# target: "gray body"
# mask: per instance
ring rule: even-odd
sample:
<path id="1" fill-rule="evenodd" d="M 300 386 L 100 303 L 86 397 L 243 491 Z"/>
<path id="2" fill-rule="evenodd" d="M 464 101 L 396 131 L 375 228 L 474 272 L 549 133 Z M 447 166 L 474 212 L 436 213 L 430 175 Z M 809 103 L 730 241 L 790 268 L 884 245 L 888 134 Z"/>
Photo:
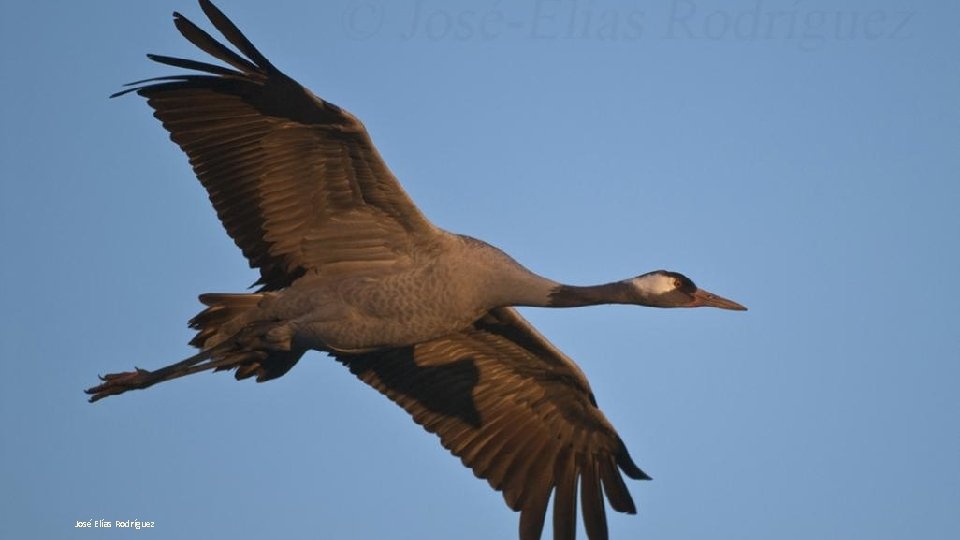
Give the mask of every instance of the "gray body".
<path id="1" fill-rule="evenodd" d="M 493 308 L 511 305 L 548 305 L 550 293 L 558 284 L 532 273 L 498 248 L 470 237 L 438 231 L 430 247 L 398 262 L 387 271 L 342 275 L 307 274 L 285 290 L 266 294 L 257 307 L 224 331 L 224 338 L 239 331 L 243 325 L 259 320 L 275 320 L 278 324 L 269 332 L 281 348 L 287 338 L 292 349 L 355 352 L 407 346 L 461 331 Z"/>

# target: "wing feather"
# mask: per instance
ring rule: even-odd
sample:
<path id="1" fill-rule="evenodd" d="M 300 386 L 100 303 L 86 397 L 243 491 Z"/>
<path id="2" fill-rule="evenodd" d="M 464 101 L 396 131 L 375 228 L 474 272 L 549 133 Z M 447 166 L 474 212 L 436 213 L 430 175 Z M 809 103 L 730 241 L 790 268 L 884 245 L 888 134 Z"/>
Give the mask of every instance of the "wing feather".
<path id="1" fill-rule="evenodd" d="M 375 272 L 381 265 L 402 264 L 412 256 L 415 247 L 432 241 L 437 231 L 414 205 L 383 161 L 361 122 L 346 111 L 317 97 L 273 66 L 222 12 L 207 0 L 201 0 L 200 5 L 217 30 L 240 52 L 235 52 L 179 13 L 173 14 L 176 27 L 189 42 L 230 68 L 199 61 L 159 55 L 147 55 L 158 63 L 203 73 L 159 77 L 142 81 L 114 95 L 136 92 L 145 98 L 176 144 L 181 147 L 206 191 L 222 224 L 254 268 L 261 270 L 258 284 L 265 290 L 282 289 L 307 272 L 328 273 L 358 270 L 359 261 Z"/>
<path id="2" fill-rule="evenodd" d="M 520 537 L 524 540 L 538 538 L 542 530 L 548 501 L 553 493 L 555 538 L 573 538 L 576 527 L 576 506 L 579 486 L 584 523 L 590 539 L 607 539 L 604 496 L 615 511 L 635 513 L 635 506 L 620 472 L 637 479 L 649 478 L 633 462 L 615 430 L 596 405 L 585 377 L 575 364 L 545 340 L 513 308 L 497 308 L 463 332 L 402 349 L 336 356 L 356 375 L 408 411 L 415 421 L 440 437 L 442 443 L 479 477 L 487 480 L 494 489 L 501 490 L 508 507 L 520 512 Z"/>
<path id="3" fill-rule="evenodd" d="M 565 447 L 561 450 L 555 465 L 556 488 L 555 493 L 553 523 L 555 540 L 574 540 L 576 533 L 576 485 L 577 481 L 575 456 L 569 447 Z"/>

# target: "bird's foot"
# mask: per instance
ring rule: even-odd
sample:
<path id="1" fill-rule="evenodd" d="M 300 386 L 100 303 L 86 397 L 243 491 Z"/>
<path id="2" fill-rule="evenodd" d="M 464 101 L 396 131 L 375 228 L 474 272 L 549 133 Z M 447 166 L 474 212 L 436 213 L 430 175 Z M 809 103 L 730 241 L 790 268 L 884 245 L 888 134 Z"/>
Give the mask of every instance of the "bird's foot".
<path id="1" fill-rule="evenodd" d="M 156 377 L 153 372 L 136 367 L 134 372 L 125 372 L 109 374 L 99 377 L 102 382 L 100 385 L 85 390 L 86 394 L 90 395 L 89 401 L 94 402 L 107 396 L 120 394 L 129 390 L 146 388 L 156 382 Z"/>

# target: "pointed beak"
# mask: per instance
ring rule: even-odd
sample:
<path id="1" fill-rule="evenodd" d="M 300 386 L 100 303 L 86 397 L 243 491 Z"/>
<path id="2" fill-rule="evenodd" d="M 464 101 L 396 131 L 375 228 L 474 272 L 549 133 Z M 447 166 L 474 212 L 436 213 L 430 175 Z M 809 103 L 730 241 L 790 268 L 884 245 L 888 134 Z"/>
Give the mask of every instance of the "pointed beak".
<path id="1" fill-rule="evenodd" d="M 747 308 L 733 301 L 711 293 L 702 289 L 699 289 L 692 294 L 694 299 L 687 307 L 711 307 L 732 310 L 746 311 Z"/>

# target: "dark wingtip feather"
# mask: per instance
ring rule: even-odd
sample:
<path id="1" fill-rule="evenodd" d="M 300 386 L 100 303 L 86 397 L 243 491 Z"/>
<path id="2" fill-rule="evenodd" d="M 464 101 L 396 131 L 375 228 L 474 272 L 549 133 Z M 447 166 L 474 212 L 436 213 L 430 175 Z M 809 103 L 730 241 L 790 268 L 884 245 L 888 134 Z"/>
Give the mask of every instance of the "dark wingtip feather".
<path id="1" fill-rule="evenodd" d="M 632 514 L 636 514 L 636 506 L 630 493 L 615 463 L 612 459 L 606 459 L 600 463 L 599 474 L 603 488 L 611 507 L 616 511 L 623 513 Z"/>
<path id="2" fill-rule="evenodd" d="M 205 52 L 247 74 L 252 74 L 260 72 L 260 68 L 228 48 L 187 18 L 175 11 L 174 18 L 174 24 L 184 38 Z"/>
<path id="3" fill-rule="evenodd" d="M 147 58 L 155 62 L 176 67 L 184 68 L 227 77 L 238 77 L 243 75 L 241 73 L 224 67 L 204 62 L 148 53 Z"/>
<path id="4" fill-rule="evenodd" d="M 109 97 L 109 99 L 119 97 L 136 91 L 140 88 L 136 87 L 131 88 L 126 88 L 122 90 L 112 93 Z M 127 84 L 123 86 L 128 86 Z"/>
<path id="5" fill-rule="evenodd" d="M 184 83 L 216 79 L 208 75 L 187 75 L 176 75 L 156 77 L 145 79 L 124 84 L 123 87 L 130 87 L 110 95 L 110 98 L 118 97 L 129 93 L 136 92 L 145 97 L 149 91 L 168 88 L 172 85 L 178 85 Z M 150 83 L 157 82 L 157 84 L 146 85 L 143 83 Z"/>
<path id="6" fill-rule="evenodd" d="M 580 481 L 581 495 L 581 503 L 584 525 L 590 540 L 608 540 L 608 530 L 598 468 L 597 462 L 584 457 L 579 460 L 581 473 Z"/>
<path id="7" fill-rule="evenodd" d="M 555 540 L 574 540 L 576 533 L 577 507 L 577 483 L 576 464 L 571 451 L 568 447 L 557 459 L 555 473 L 557 480 L 554 493 L 553 523 Z"/>
<path id="8" fill-rule="evenodd" d="M 538 540 L 541 538 L 545 520 L 546 512 L 546 505 L 544 504 L 542 508 L 530 509 L 524 509 L 521 513 L 519 523 L 519 536 L 520 540 Z"/>
<path id="9" fill-rule="evenodd" d="M 529 471 L 525 476 L 525 483 L 528 487 L 520 505 L 521 513 L 519 523 L 520 540 L 540 540 L 544 526 L 548 504 L 553 490 L 553 480 L 552 475 L 543 477 L 553 471 L 552 463 L 548 471 L 547 467 L 540 470 L 540 475 L 530 475 Z M 504 489 L 505 497 L 508 490 Z"/>
<path id="10" fill-rule="evenodd" d="M 652 480 L 652 478 L 639 468 L 633 461 L 623 441 L 618 436 L 619 449 L 616 456 L 616 460 L 617 464 L 630 478 L 638 480 Z"/>
<path id="11" fill-rule="evenodd" d="M 276 69 L 258 49 L 254 46 L 231 20 L 218 8 L 209 0 L 199 0 L 200 7 L 209 19 L 225 38 L 262 69 L 276 71 Z"/>

